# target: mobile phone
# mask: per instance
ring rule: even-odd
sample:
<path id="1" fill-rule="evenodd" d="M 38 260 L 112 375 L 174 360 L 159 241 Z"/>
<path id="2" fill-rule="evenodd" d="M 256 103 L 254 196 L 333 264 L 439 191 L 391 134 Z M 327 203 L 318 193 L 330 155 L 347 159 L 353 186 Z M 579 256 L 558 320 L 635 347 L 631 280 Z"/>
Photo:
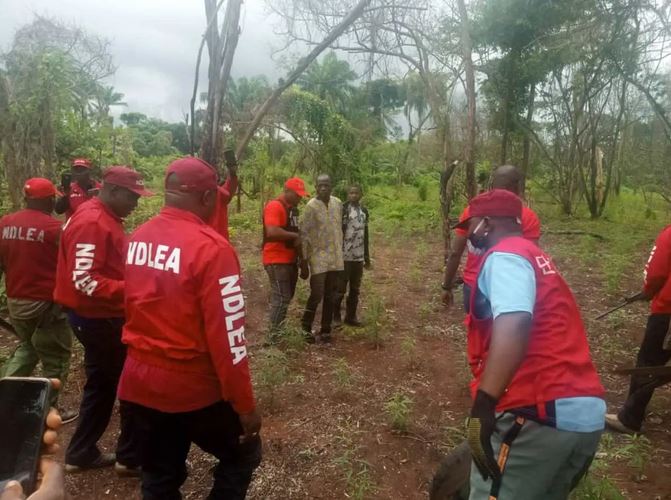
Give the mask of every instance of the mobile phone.
<path id="1" fill-rule="evenodd" d="M 227 167 L 234 167 L 237 165 L 237 161 L 235 153 L 233 149 L 227 149 L 223 151 L 224 157 L 224 159 Z"/>
<path id="2" fill-rule="evenodd" d="M 64 191 L 69 190 L 72 182 L 72 176 L 71 172 L 63 172 L 61 176 L 61 186 Z"/>
<path id="3" fill-rule="evenodd" d="M 51 382 L 45 378 L 16 378 L 11 377 L 0 379 L 0 492 L 9 480 L 15 480 L 20 482 L 26 495 L 30 495 L 35 489 L 45 423 L 49 409 Z"/>

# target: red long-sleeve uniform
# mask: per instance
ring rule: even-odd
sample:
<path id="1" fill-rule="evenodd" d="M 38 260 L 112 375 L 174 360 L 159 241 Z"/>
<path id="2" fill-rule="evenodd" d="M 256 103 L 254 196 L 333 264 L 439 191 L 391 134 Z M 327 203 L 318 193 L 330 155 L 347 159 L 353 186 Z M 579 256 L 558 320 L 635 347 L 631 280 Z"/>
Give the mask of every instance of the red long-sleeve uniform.
<path id="1" fill-rule="evenodd" d="M 92 318 L 116 318 L 124 316 L 124 259 L 126 240 L 121 219 L 96 197 L 82 204 L 64 226 L 59 250 L 54 301 L 72 310 L 80 316 Z"/>
<path id="2" fill-rule="evenodd" d="M 245 313 L 239 262 L 234 249 L 227 241 L 192 213 L 166 206 L 159 214 L 136 230 L 129 240 L 126 268 L 126 323 L 123 330 L 123 342 L 128 345 L 128 354 L 118 389 L 119 398 L 165 412 L 187 412 L 208 406 L 222 400 L 228 401 L 238 413 L 249 413 L 255 406 L 249 370 L 245 336 Z"/>
<path id="3" fill-rule="evenodd" d="M 651 309 L 651 313 L 656 314 L 671 314 L 671 225 L 663 229 L 657 238 L 644 271 L 644 291 L 650 296 L 652 296 Z"/>
<path id="4" fill-rule="evenodd" d="M 219 186 L 217 194 L 217 199 L 214 212 L 209 222 L 211 227 L 220 234 L 227 240 L 229 240 L 228 219 L 228 208 L 233 196 L 237 192 L 238 186 L 238 180 L 237 176 L 229 176 L 223 185 Z"/>

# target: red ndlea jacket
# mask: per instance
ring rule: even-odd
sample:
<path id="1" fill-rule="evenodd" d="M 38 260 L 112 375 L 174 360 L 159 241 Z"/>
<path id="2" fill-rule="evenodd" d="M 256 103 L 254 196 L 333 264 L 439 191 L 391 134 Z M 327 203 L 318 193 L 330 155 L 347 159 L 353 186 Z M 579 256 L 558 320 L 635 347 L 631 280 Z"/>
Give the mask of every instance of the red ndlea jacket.
<path id="1" fill-rule="evenodd" d="M 644 271 L 644 290 L 648 295 L 653 297 L 651 304 L 651 313 L 656 314 L 667 314 L 671 313 L 671 267 L 671 226 L 667 226 L 661 232 L 657 238 Z"/>
<path id="2" fill-rule="evenodd" d="M 64 226 L 59 251 L 54 301 L 72 310 L 80 316 L 92 318 L 116 318 L 124 316 L 123 298 L 124 294 L 124 256 L 126 240 L 121 220 L 97 198 L 93 198 L 82 205 Z"/>
<path id="3" fill-rule="evenodd" d="M 214 212 L 209 222 L 210 226 L 227 240 L 229 240 L 228 217 L 228 207 L 233 196 L 237 192 L 238 186 L 238 180 L 237 176 L 229 176 L 223 185 L 219 186 L 217 194 L 217 199 Z"/>
<path id="4" fill-rule="evenodd" d="M 467 258 L 463 269 L 462 276 L 464 283 L 468 285 L 472 288 L 475 284 L 483 254 L 476 253 L 476 250 L 471 246 L 470 242 L 467 242 Z M 529 240 L 538 240 L 541 235 L 541 226 L 539 218 L 533 210 L 526 206 L 523 206 L 521 221 L 523 237 Z M 462 213 L 459 219 L 460 222 L 470 217 L 468 205 Z M 467 236 L 468 231 L 464 229 L 455 229 L 455 233 L 461 236 Z"/>
<path id="5" fill-rule="evenodd" d="M 0 261 L 6 275 L 7 296 L 11 298 L 29 299 L 43 301 L 52 301 L 55 283 L 58 248 L 58 242 L 61 231 L 61 221 L 41 211 L 30 209 L 24 209 L 0 219 Z"/>
<path id="6" fill-rule="evenodd" d="M 572 293 L 550 258 L 534 244 L 521 237 L 510 237 L 501 241 L 485 254 L 482 263 L 493 252 L 504 252 L 518 255 L 529 261 L 535 272 L 536 286 L 536 296 L 529 342 L 525 358 L 498 404 L 497 411 L 536 405 L 540 418 L 545 416 L 545 403 L 561 398 L 586 396 L 603 397 L 604 391 L 590 355 L 586 334 L 579 310 Z M 474 287 L 471 297 L 470 313 L 467 319 L 468 329 L 468 357 L 474 379 L 471 383 L 472 396 L 474 397 L 487 360 L 493 325 L 492 319 L 478 319 L 474 316 L 476 287 Z"/>
<path id="7" fill-rule="evenodd" d="M 81 188 L 78 183 L 72 182 L 70 186 L 70 192 L 68 197 L 69 207 L 65 213 L 66 219 L 69 219 L 79 207 L 87 201 L 91 199 L 91 197 L 88 192 Z M 102 187 L 101 183 L 92 180 L 95 189 L 99 189 Z"/>
<path id="8" fill-rule="evenodd" d="M 228 401 L 238 413 L 248 413 L 255 407 L 247 356 L 245 336 L 245 312 L 238 258 L 232 245 L 192 213 L 166 206 L 159 214 L 137 229 L 129 240 L 126 268 L 126 323 L 123 329 L 123 342 L 128 345 L 128 353 L 118 390 L 119 399 L 133 402 L 165 412 L 186 412 L 205 407 L 222 400 Z"/>

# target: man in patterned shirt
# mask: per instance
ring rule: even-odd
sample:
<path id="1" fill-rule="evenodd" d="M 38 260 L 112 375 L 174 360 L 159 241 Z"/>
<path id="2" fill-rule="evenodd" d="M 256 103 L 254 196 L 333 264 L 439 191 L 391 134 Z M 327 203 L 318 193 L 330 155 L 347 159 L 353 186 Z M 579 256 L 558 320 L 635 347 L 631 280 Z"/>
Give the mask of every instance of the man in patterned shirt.
<path id="1" fill-rule="evenodd" d="M 332 182 L 328 175 L 322 174 L 317 179 L 316 196 L 307 203 L 300 228 L 303 251 L 303 258 L 307 260 L 310 268 L 310 293 L 301 322 L 308 341 L 314 341 L 312 334 L 312 325 L 319 303 L 323 301 L 320 335 L 320 341 L 330 342 L 333 314 L 334 300 L 338 285 L 339 274 L 344 268 L 343 256 L 342 203 L 338 198 L 331 196 Z"/>
<path id="2" fill-rule="evenodd" d="M 344 322 L 349 325 L 357 327 L 363 325 L 357 318 L 357 309 L 361 282 L 364 268 L 370 268 L 368 227 L 369 217 L 368 210 L 360 204 L 362 193 L 361 187 L 355 185 L 350 187 L 348 193 L 348 201 L 343 206 L 343 213 L 342 226 L 344 241 L 344 271 L 341 275 L 334 305 L 334 325 L 338 326 L 341 322 L 341 307 L 342 301 L 349 285 L 349 292 L 346 303 L 346 312 Z"/>

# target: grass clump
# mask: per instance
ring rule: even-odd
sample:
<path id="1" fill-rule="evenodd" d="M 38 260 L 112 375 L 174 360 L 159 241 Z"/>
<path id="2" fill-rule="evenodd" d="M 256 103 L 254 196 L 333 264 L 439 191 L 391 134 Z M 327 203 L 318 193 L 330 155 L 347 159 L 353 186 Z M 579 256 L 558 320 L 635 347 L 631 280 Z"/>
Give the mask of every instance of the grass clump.
<path id="1" fill-rule="evenodd" d="M 413 400 L 401 392 L 397 392 L 385 403 L 384 407 L 391 425 L 393 429 L 402 432 L 406 432 L 408 428 L 412 411 Z"/>

